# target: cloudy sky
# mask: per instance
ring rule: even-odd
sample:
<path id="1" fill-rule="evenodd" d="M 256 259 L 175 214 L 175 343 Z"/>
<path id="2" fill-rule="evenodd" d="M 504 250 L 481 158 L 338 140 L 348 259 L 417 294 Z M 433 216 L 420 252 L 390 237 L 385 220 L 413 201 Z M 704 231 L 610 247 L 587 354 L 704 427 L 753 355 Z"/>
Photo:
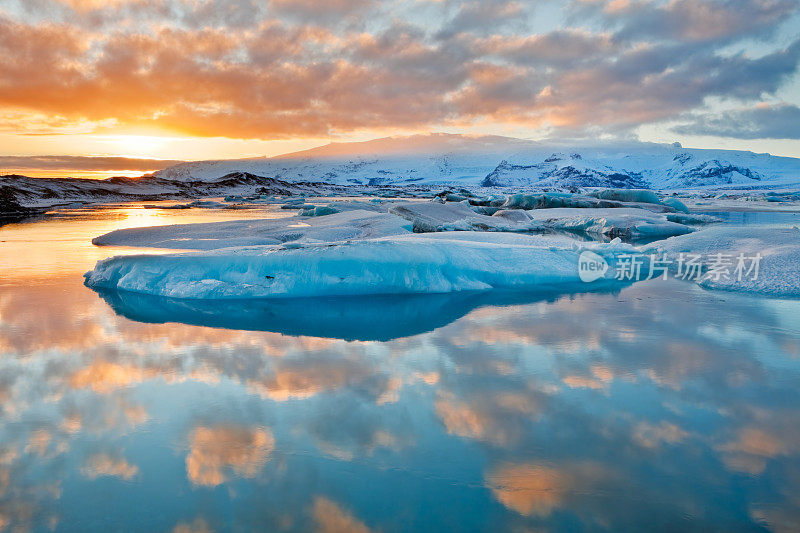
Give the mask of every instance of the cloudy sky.
<path id="1" fill-rule="evenodd" d="M 85 166 L 82 156 L 108 156 L 147 159 L 190 159 L 271 155 L 326 143 L 430 131 L 509 135 L 535 139 L 620 137 L 662 142 L 681 141 L 685 146 L 735 148 L 800 157 L 800 0 L 573 0 L 569 1 L 449 0 L 0 0 L 0 156 L 69 156 L 39 165 L 48 171 Z M 135 162 L 137 174 L 151 163 Z M 22 167 L 27 159 L 6 157 Z"/>

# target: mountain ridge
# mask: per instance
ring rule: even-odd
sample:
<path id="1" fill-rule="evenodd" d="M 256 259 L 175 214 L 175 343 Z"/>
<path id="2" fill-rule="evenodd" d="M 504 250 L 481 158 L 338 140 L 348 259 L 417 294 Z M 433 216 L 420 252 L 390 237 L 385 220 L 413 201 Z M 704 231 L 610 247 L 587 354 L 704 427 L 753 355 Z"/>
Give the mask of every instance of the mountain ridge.
<path id="1" fill-rule="evenodd" d="M 696 188 L 771 183 L 778 185 L 800 184 L 800 159 L 742 151 L 684 148 L 678 143 L 662 144 L 627 141 L 588 144 L 577 141 L 544 142 L 497 136 L 467 136 L 451 134 L 427 134 L 404 137 L 390 137 L 352 143 L 337 143 L 269 158 L 200 161 L 183 163 L 155 172 L 154 176 L 171 180 L 214 181 L 220 176 L 234 172 L 248 172 L 289 182 L 300 181 L 323 182 L 338 185 L 394 186 L 411 185 L 534 187 L 644 187 L 662 189 Z"/>

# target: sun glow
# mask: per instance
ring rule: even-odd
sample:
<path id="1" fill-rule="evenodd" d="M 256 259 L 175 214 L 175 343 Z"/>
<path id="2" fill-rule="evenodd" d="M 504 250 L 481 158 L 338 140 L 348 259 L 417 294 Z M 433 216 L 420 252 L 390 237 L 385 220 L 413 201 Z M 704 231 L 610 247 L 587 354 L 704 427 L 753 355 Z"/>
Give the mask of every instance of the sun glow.
<path id="1" fill-rule="evenodd" d="M 149 157 L 154 153 L 159 152 L 168 141 L 167 138 L 157 136 L 135 135 L 114 135 L 105 137 L 105 142 L 109 147 L 109 152 L 118 155 L 126 157 Z"/>

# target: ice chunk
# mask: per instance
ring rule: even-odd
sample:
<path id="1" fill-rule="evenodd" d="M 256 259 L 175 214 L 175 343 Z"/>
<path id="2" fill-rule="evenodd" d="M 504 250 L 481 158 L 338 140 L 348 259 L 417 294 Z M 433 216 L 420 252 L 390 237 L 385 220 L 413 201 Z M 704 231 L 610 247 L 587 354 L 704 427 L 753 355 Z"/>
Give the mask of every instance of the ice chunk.
<path id="1" fill-rule="evenodd" d="M 297 240 L 312 241 L 333 241 L 370 238 L 411 233 L 411 224 L 394 215 L 360 210 L 353 210 L 321 217 L 287 217 L 275 219 L 245 220 L 215 223 L 174 225 L 126 229 L 114 231 L 96 238 L 92 242 L 96 245 L 130 246 L 177 249 L 209 250 L 235 246 L 274 245 Z"/>
<path id="2" fill-rule="evenodd" d="M 705 224 L 722 222 L 718 217 L 709 215 L 689 213 L 668 213 L 665 215 L 668 221 L 684 224 Z"/>
<path id="3" fill-rule="evenodd" d="M 420 233 L 446 231 L 532 231 L 542 229 L 540 225 L 528 218 L 522 223 L 512 222 L 508 220 L 478 213 L 466 202 L 453 202 L 444 204 L 437 202 L 407 202 L 394 205 L 388 211 L 412 222 L 414 232 Z"/>
<path id="4" fill-rule="evenodd" d="M 647 238 L 661 238 L 689 233 L 693 230 L 685 225 L 667 220 L 668 214 L 653 213 L 647 210 L 632 208 L 612 208 L 608 209 L 576 208 L 556 208 L 552 209 L 540 209 L 521 212 L 535 224 L 548 229 L 568 231 L 630 239 Z M 498 217 L 509 218 L 509 212 L 502 211 L 495 214 L 493 218 Z"/>
<path id="5" fill-rule="evenodd" d="M 661 201 L 663 204 L 672 208 L 676 211 L 682 213 L 690 213 L 687 207 L 684 203 L 679 200 L 675 198 L 667 198 Z"/>
<path id="6" fill-rule="evenodd" d="M 439 293 L 500 288 L 531 289 L 579 284 L 578 261 L 580 250 L 567 238 L 480 232 L 458 232 L 399 236 L 366 240 L 287 247 L 260 246 L 231 248 L 184 254 L 120 256 L 100 261 L 86 276 L 86 285 L 96 288 L 124 290 L 167 297 L 204 299 L 333 296 L 355 295 Z M 612 261 L 617 253 L 631 253 L 633 247 L 622 244 L 592 244 L 593 253 Z"/>
<path id="7" fill-rule="evenodd" d="M 490 217 L 477 213 L 465 202 L 443 204 L 436 202 L 413 202 L 395 205 L 389 211 L 412 221 L 415 232 L 460 231 L 486 231 L 523 232 L 557 230 L 631 239 L 644 238 L 662 238 L 691 232 L 693 228 L 668 220 L 668 214 L 655 213 L 648 210 L 632 208 L 561 208 L 522 210 L 499 210 Z"/>
<path id="8" fill-rule="evenodd" d="M 620 202 L 599 199 L 577 194 L 563 193 L 520 194 L 509 195 L 506 200 L 501 206 L 505 209 L 540 209 L 566 207 L 583 208 L 614 207 L 623 207 Z"/>
<path id="9" fill-rule="evenodd" d="M 663 251 L 672 262 L 672 270 L 677 273 L 680 254 L 691 254 L 700 257 L 700 263 L 705 266 L 704 273 L 698 280 L 701 285 L 709 288 L 748 292 L 780 297 L 800 297 L 800 230 L 796 228 L 716 226 L 688 235 L 667 239 L 652 245 L 643 252 Z M 749 269 L 757 265 L 757 273 Z M 740 259 L 742 271 L 738 271 Z M 761 259 L 753 260 L 758 254 Z"/>
<path id="10" fill-rule="evenodd" d="M 655 204 L 661 204 L 662 202 L 655 192 L 645 189 L 603 189 L 590 192 L 589 196 L 601 199 L 612 200 L 624 202 L 637 202 Z"/>
<path id="11" fill-rule="evenodd" d="M 300 212 L 300 216 L 309 217 L 313 217 L 324 216 L 339 213 L 340 211 L 334 207 L 328 206 L 316 206 L 316 207 L 305 209 Z"/>
<path id="12" fill-rule="evenodd" d="M 364 210 L 378 212 L 386 212 L 388 208 L 386 200 L 380 199 L 372 199 L 369 201 L 361 201 L 357 200 L 343 201 L 337 201 L 329 203 L 328 207 L 334 208 L 338 211 L 359 210 Z"/>

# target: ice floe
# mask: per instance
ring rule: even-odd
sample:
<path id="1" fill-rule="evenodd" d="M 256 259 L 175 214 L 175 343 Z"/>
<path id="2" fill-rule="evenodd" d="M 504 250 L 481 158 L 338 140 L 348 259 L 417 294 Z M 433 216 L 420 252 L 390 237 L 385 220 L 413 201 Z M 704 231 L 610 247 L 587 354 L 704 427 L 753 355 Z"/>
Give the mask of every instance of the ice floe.
<path id="1" fill-rule="evenodd" d="M 284 246 L 247 246 L 184 254 L 119 256 L 100 261 L 86 276 L 86 285 L 96 288 L 124 290 L 167 297 L 207 299 L 284 297 L 311 297 L 380 294 L 416 294 L 509 288 L 529 290 L 580 283 L 578 260 L 581 252 L 574 241 L 565 237 L 477 232 L 456 232 L 403 235 L 374 239 L 303 245 L 297 243 Z M 593 253 L 610 261 L 619 253 L 632 253 L 633 247 L 624 244 L 589 244 Z"/>
<path id="2" fill-rule="evenodd" d="M 411 220 L 415 232 L 460 231 L 541 232 L 552 230 L 585 233 L 598 236 L 619 237 L 628 239 L 647 238 L 662 238 L 691 232 L 692 228 L 682 223 L 669 220 L 669 216 L 676 213 L 654 213 L 647 210 L 634 208 L 557 208 L 524 210 L 514 209 L 502 209 L 489 216 L 477 213 L 465 202 L 452 202 L 444 204 L 433 202 L 411 202 L 394 205 L 389 212 Z M 712 220 L 699 217 L 692 222 Z"/>
<path id="3" fill-rule="evenodd" d="M 171 225 L 117 230 L 93 239 L 93 244 L 101 245 L 201 250 L 260 245 L 274 245 L 297 240 L 325 242 L 370 238 L 411 233 L 411 224 L 403 219 L 389 214 L 363 210 L 351 210 L 326 216 L 312 217 L 292 217 L 196 224 Z"/>
<path id="4" fill-rule="evenodd" d="M 670 261 L 674 274 L 679 265 L 686 263 L 679 258 L 691 256 L 700 257 L 704 272 L 697 279 L 700 285 L 708 288 L 755 293 L 777 297 L 800 297 L 800 230 L 796 227 L 787 228 L 761 227 L 744 228 L 733 226 L 716 226 L 688 235 L 670 238 L 653 244 L 644 252 L 662 251 Z"/>
<path id="5" fill-rule="evenodd" d="M 704 275 L 695 280 L 707 288 L 746 291 L 775 296 L 800 296 L 800 229 L 702 225 L 721 221 L 715 217 L 690 211 L 681 199 L 660 196 L 648 190 L 597 190 L 588 195 L 565 193 L 478 195 L 466 190 L 444 192 L 427 201 L 341 200 L 310 203 L 302 196 L 271 200 L 299 211 L 296 215 L 270 219 L 140 228 L 119 230 L 94 239 L 95 244 L 200 251 L 196 253 L 115 257 L 100 262 L 86 277 L 86 284 L 97 289 L 116 289 L 173 298 L 212 299 L 295 297 L 326 297 L 385 294 L 427 294 L 492 289 L 538 289 L 579 283 L 578 262 L 582 250 L 591 250 L 597 260 L 609 264 L 601 280 L 610 282 L 619 255 L 639 255 L 646 267 L 651 253 L 663 253 L 674 264 L 685 253 L 731 257 L 733 270 L 738 256 L 761 254 L 759 278 Z M 578 243 L 584 239 L 615 240 L 610 243 Z M 618 243 L 619 237 L 640 246 Z M 775 198 L 793 198 L 787 192 Z"/>

